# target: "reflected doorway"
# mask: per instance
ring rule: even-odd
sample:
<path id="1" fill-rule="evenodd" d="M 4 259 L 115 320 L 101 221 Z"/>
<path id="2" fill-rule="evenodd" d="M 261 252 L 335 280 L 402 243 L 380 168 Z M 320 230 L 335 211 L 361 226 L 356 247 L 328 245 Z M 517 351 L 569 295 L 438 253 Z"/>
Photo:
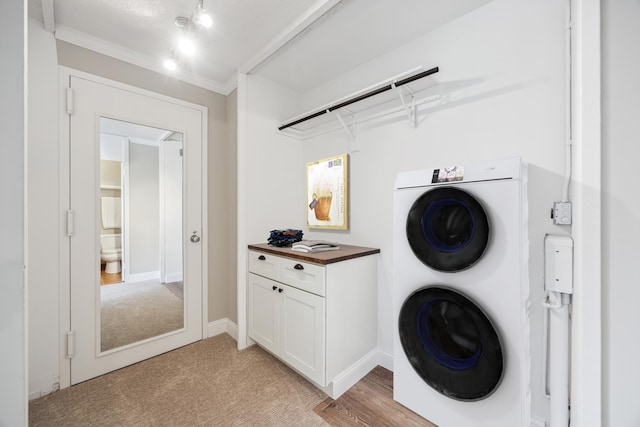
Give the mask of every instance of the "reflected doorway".
<path id="1" fill-rule="evenodd" d="M 181 329 L 184 324 L 184 308 L 182 242 L 183 229 L 182 218 L 183 198 L 182 187 L 182 133 L 104 117 L 100 117 L 100 219 L 97 232 L 100 245 L 100 350 L 104 352 Z"/>

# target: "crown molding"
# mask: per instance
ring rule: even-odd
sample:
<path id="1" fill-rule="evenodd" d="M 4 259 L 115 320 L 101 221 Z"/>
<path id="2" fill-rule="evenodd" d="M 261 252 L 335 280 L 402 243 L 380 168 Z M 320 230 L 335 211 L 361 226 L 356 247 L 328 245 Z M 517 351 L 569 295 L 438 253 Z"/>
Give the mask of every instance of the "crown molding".
<path id="1" fill-rule="evenodd" d="M 55 26 L 53 11 L 53 0 L 42 0 L 43 8 L 47 7 L 47 12 L 44 12 L 45 26 L 50 24 L 50 31 L 54 31 L 56 39 L 70 43 L 114 58 L 147 69 L 226 96 L 236 89 L 238 84 L 238 74 L 248 74 L 252 72 L 335 6 L 343 0 L 319 0 L 303 14 L 273 39 L 255 55 L 238 68 L 237 72 L 224 83 L 219 82 L 188 71 L 168 72 L 157 59 L 147 55 L 87 34 L 62 25 Z"/>
<path id="2" fill-rule="evenodd" d="M 237 88 L 238 84 L 238 74 L 237 72 L 230 78 L 229 78 L 225 84 L 225 87 L 227 91 L 227 95 Z"/>
<path id="3" fill-rule="evenodd" d="M 117 59 L 182 81 L 197 86 L 226 96 L 231 92 L 226 85 L 188 71 L 168 72 L 160 62 L 152 57 L 141 53 L 70 28 L 65 26 L 57 25 L 55 32 L 56 39 L 70 43 Z"/>

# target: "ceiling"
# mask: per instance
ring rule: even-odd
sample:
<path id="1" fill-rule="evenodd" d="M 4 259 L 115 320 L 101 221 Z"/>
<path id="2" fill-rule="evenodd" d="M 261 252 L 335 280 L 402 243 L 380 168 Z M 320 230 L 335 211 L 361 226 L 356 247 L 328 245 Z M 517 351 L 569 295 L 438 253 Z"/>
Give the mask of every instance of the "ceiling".
<path id="1" fill-rule="evenodd" d="M 127 137 L 135 140 L 152 141 L 154 145 L 158 145 L 160 141 L 167 139 L 175 133 L 175 132 L 169 130 L 156 128 L 138 124 L 104 117 L 100 117 L 100 133 L 123 137 Z"/>
<path id="2" fill-rule="evenodd" d="M 236 85 L 237 73 L 258 72 L 299 92 L 304 92 L 388 51 L 436 28 L 485 4 L 491 0 L 204 0 L 204 6 L 212 15 L 215 24 L 209 29 L 201 28 L 195 33 L 197 53 L 181 64 L 175 74 L 178 79 L 227 95 Z M 29 0 L 29 15 L 38 20 L 59 39 L 159 72 L 167 73 L 162 64 L 175 48 L 180 31 L 174 24 L 176 16 L 190 17 L 198 0 Z"/>

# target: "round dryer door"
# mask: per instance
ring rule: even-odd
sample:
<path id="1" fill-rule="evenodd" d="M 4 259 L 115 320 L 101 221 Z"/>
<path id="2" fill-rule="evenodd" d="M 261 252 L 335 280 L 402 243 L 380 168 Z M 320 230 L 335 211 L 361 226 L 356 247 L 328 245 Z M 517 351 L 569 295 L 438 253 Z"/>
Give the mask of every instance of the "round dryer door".
<path id="1" fill-rule="evenodd" d="M 399 315 L 399 334 L 401 343 L 408 360 L 418 375 L 430 386 L 445 396 L 462 401 L 476 401 L 488 397 L 498 386 L 502 378 L 504 365 L 502 348 L 498 334 L 486 314 L 469 299 L 460 293 L 444 287 L 426 287 L 415 292 L 404 302 Z"/>
<path id="2" fill-rule="evenodd" d="M 425 192 L 415 201 L 408 214 L 406 229 L 407 238 L 410 246 L 415 255 L 426 265 L 438 271 L 455 272 L 469 268 L 481 258 L 485 251 L 489 237 L 489 223 L 486 213 L 479 202 L 470 194 L 462 190 L 452 187 L 441 187 Z"/>

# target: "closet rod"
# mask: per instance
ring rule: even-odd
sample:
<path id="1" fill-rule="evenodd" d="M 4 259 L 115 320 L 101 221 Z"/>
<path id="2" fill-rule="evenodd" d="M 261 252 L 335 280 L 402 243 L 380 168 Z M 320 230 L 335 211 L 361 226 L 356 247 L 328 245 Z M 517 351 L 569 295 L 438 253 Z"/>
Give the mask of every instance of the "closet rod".
<path id="1" fill-rule="evenodd" d="M 412 76 L 399 80 L 396 82 L 371 91 L 353 98 L 349 99 L 334 106 L 329 107 L 325 109 L 311 114 L 281 126 L 277 129 L 283 130 L 322 115 L 336 110 L 360 101 L 387 91 L 392 89 L 394 86 L 397 87 L 407 84 L 424 77 L 437 73 L 439 70 L 438 66 L 434 68 L 424 71 Z"/>

